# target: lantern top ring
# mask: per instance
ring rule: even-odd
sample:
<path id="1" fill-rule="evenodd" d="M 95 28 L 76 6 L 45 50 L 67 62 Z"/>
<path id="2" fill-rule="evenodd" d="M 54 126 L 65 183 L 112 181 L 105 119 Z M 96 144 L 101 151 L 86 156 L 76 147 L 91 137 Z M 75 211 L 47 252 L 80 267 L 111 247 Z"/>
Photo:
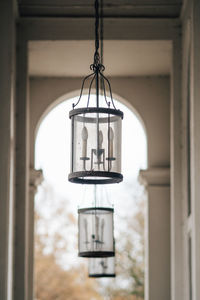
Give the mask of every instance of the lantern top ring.
<path id="1" fill-rule="evenodd" d="M 108 108 L 100 107 L 87 107 L 85 108 L 80 108 L 74 109 L 69 112 L 69 118 L 70 118 L 76 115 L 90 113 L 102 113 L 114 115 L 121 117 L 122 120 L 123 118 L 123 112 L 117 109 Z"/>

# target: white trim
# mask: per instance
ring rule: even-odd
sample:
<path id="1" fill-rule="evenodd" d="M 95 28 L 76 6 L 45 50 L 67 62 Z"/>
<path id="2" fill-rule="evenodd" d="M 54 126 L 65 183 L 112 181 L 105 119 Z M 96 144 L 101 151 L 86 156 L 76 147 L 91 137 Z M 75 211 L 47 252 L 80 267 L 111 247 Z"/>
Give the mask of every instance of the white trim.
<path id="1" fill-rule="evenodd" d="M 170 168 L 168 167 L 159 167 L 157 168 L 152 168 L 145 170 L 140 170 L 139 177 L 139 181 L 146 186 L 169 186 L 170 184 Z"/>
<path id="2" fill-rule="evenodd" d="M 189 15 L 185 12 L 183 22 L 183 35 L 182 46 L 183 50 L 182 57 L 182 65 L 183 63 L 182 72 L 182 197 L 183 195 L 182 204 L 183 230 L 183 267 L 185 271 L 183 273 L 183 290 L 184 300 L 188 300 L 190 296 L 190 283 L 189 279 L 190 275 L 189 262 L 189 236 L 192 238 L 191 234 L 192 230 L 192 215 L 188 216 L 188 202 L 191 195 L 191 177 L 190 173 L 191 169 L 190 162 L 190 154 L 188 142 L 192 143 L 189 139 L 190 129 L 190 112 L 187 110 L 190 106 L 188 97 L 190 97 L 189 93 L 190 91 L 189 80 L 190 82 L 190 67 L 191 61 L 190 57 L 191 47 L 191 21 Z"/>
<path id="3" fill-rule="evenodd" d="M 199 197 L 200 193 L 200 139 L 199 135 L 200 131 L 200 70 L 200 57 L 199 53 L 200 45 L 200 0 L 193 0 L 192 17 L 192 58 L 191 67 L 192 65 L 191 74 L 191 148 L 192 180 L 192 207 L 193 221 L 192 246 L 192 250 L 193 286 L 193 299 L 200 299 L 200 236 L 200 201 Z"/>

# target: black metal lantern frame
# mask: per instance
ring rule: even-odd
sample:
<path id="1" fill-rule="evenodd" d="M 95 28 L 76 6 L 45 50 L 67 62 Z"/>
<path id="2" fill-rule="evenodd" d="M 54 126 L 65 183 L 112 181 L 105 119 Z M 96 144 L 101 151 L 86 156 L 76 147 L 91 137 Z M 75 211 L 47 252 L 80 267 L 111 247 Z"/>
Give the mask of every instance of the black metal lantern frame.
<path id="1" fill-rule="evenodd" d="M 96 14 L 95 31 L 95 46 L 94 63 L 89 67 L 93 72 L 84 78 L 81 89 L 80 96 L 76 104 L 73 104 L 73 108 L 69 114 L 72 124 L 71 162 L 71 171 L 68 178 L 71 182 L 75 183 L 98 184 L 117 183 L 122 181 L 123 177 L 121 173 L 121 122 L 123 118 L 123 113 L 115 107 L 112 95 L 111 86 L 109 81 L 103 74 L 105 67 L 101 64 L 99 52 L 99 7 L 98 0 L 95 0 L 95 10 Z M 87 106 L 83 108 L 75 108 L 79 103 L 81 99 L 85 82 L 90 78 Z M 95 81 L 96 97 L 96 107 L 90 107 L 90 101 L 91 89 Z M 100 91 L 100 82 L 102 88 L 104 100 L 107 107 L 99 107 Z M 107 85 L 111 101 L 108 101 L 106 93 L 106 85 Z"/>
<path id="2" fill-rule="evenodd" d="M 78 220 L 79 232 L 79 256 L 84 257 L 111 257 L 115 255 L 114 230 L 113 217 L 114 209 L 106 207 L 98 207 L 94 207 L 84 208 L 79 209 L 78 212 L 79 216 Z"/>
<path id="3" fill-rule="evenodd" d="M 115 257 L 106 257 L 102 258 L 89 258 L 88 265 L 88 276 L 91 278 L 110 277 L 114 277 L 116 276 L 115 271 Z"/>

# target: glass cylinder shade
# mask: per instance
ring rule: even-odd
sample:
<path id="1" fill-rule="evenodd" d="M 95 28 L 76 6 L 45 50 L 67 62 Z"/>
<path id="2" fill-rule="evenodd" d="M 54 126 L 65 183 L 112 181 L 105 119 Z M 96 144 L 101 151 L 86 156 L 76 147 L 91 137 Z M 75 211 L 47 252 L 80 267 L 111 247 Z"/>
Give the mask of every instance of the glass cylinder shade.
<path id="1" fill-rule="evenodd" d="M 113 208 L 95 207 L 89 208 L 83 208 L 78 210 L 79 216 L 78 222 L 79 230 L 79 256 L 84 257 L 105 257 L 114 256 L 114 249 L 113 216 L 113 212 L 114 212 Z"/>
<path id="2" fill-rule="evenodd" d="M 88 276 L 91 277 L 95 278 L 102 277 L 115 277 L 115 257 L 105 257 L 103 258 L 89 258 L 88 272 Z"/>
<path id="3" fill-rule="evenodd" d="M 77 183 L 98 184 L 103 184 L 119 182 L 123 180 L 123 177 L 121 173 L 121 122 L 124 114 L 119 110 L 107 108 L 90 107 L 90 108 L 73 109 L 70 113 L 70 117 L 72 122 L 72 137 L 71 160 L 71 172 L 69 175 L 69 181 Z"/>

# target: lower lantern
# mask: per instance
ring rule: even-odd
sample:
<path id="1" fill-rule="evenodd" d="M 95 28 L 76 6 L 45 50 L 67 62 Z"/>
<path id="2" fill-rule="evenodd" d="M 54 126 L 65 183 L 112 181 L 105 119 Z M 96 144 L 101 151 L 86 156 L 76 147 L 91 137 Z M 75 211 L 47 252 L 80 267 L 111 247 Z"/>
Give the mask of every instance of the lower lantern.
<path id="1" fill-rule="evenodd" d="M 90 277 L 96 278 L 101 277 L 115 277 L 115 257 L 106 257 L 102 258 L 89 258 L 88 275 Z"/>
<path id="2" fill-rule="evenodd" d="M 114 236 L 113 229 L 114 231 L 113 221 L 113 217 L 114 209 L 105 207 L 92 207 L 88 208 L 83 208 L 78 210 L 79 218 L 79 256 L 84 257 L 111 257 L 115 255 L 114 242 Z"/>

